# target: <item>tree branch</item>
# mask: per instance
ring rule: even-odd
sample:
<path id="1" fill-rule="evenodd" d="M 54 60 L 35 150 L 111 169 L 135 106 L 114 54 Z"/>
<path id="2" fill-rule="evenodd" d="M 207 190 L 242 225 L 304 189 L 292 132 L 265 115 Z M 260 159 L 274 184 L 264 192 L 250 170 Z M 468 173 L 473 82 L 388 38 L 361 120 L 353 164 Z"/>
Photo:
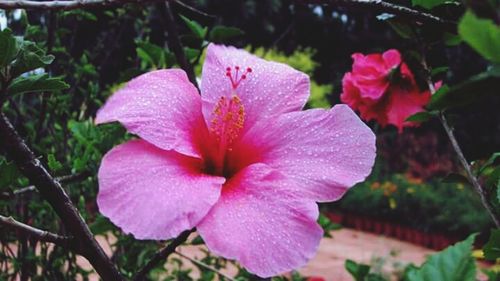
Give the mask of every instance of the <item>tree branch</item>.
<path id="1" fill-rule="evenodd" d="M 161 2 L 165 0 L 63 0 L 45 1 L 23 0 L 0 0 L 0 9 L 10 10 L 15 9 L 30 9 L 53 10 L 70 10 L 83 8 L 102 7 L 121 6 L 127 4 L 145 4 L 150 3 Z"/>
<path id="2" fill-rule="evenodd" d="M 170 242 L 167 246 L 159 250 L 147 263 L 144 267 L 139 270 L 133 279 L 133 281 L 143 281 L 146 277 L 149 272 L 161 262 L 165 262 L 167 259 L 175 250 L 180 244 L 184 243 L 192 232 L 194 232 L 194 228 L 190 230 L 187 230 L 183 232 L 177 237 Z"/>
<path id="3" fill-rule="evenodd" d="M 16 220 L 11 217 L 7 217 L 0 215 L 0 225 L 6 228 L 11 228 L 20 232 L 39 241 L 52 243 L 63 247 L 67 247 L 69 243 L 72 238 L 71 237 L 61 236 L 47 231 L 41 230 L 20 222 Z"/>
<path id="4" fill-rule="evenodd" d="M 76 245 L 75 247 L 81 255 L 87 258 L 92 265 L 103 280 L 116 281 L 123 280 L 123 278 L 94 238 L 88 227 L 59 182 L 53 178 L 18 134 L 4 113 L 0 113 L 0 147 L 2 147 L 7 155 L 19 168 L 22 173 L 29 179 L 32 184 L 36 186 L 43 198 L 49 202 L 66 227 L 75 239 Z"/>
<path id="5" fill-rule="evenodd" d="M 298 0 L 299 2 L 303 2 L 308 4 L 329 5 L 351 8 L 367 8 L 371 11 L 391 13 L 392 14 L 406 18 L 410 20 L 426 23 L 431 23 L 441 25 L 445 27 L 448 30 L 456 31 L 456 22 L 441 18 L 432 14 L 424 12 L 403 6 L 390 3 L 379 0 Z"/>
<path id="6" fill-rule="evenodd" d="M 172 10 L 170 6 L 170 0 L 166 0 L 164 4 L 165 17 L 165 21 L 167 32 L 167 41 L 168 45 L 174 53 L 176 58 L 179 65 L 186 73 L 190 81 L 194 85 L 198 88 L 198 86 L 193 68 L 193 67 L 187 59 L 185 55 L 183 47 L 180 41 L 179 36 L 177 29 L 175 20 L 173 16 Z"/>

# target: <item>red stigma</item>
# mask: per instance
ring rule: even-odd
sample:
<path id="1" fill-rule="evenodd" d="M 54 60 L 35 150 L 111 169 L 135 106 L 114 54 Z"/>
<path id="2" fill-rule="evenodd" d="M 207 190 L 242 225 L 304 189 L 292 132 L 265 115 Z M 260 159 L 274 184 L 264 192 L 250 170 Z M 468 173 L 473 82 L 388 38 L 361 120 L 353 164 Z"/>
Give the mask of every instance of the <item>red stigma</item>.
<path id="1" fill-rule="evenodd" d="M 246 79 L 248 75 L 248 74 L 252 72 L 252 69 L 249 67 L 246 68 L 245 72 L 242 72 L 240 76 L 240 67 L 238 66 L 234 66 L 235 72 L 234 70 L 233 72 L 231 67 L 227 67 L 226 70 L 226 76 L 229 77 L 231 84 L 233 90 L 234 90 L 240 85 L 241 81 Z"/>

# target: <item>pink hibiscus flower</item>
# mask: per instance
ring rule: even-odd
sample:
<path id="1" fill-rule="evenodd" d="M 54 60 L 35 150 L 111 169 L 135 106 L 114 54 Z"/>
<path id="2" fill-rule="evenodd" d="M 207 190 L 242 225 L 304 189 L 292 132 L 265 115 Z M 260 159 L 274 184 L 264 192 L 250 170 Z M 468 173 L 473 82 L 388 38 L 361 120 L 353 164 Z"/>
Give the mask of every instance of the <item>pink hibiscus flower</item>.
<path id="1" fill-rule="evenodd" d="M 353 62 L 352 72 L 345 73 L 343 80 L 343 92 L 341 95 L 341 100 L 355 110 L 359 111 L 363 120 L 375 120 L 383 126 L 390 124 L 397 126 L 399 132 L 402 132 L 403 127 L 415 126 L 419 123 L 405 121 L 408 117 L 418 112 L 424 111 L 424 107 L 429 102 L 431 95 L 429 91 L 421 92 L 416 84 L 414 76 L 408 67 L 402 60 L 401 55 L 397 50 L 392 49 L 380 54 L 370 54 L 365 56 L 359 53 L 352 54 Z"/>
<path id="2" fill-rule="evenodd" d="M 104 156 L 98 173 L 99 191 L 97 201 L 100 211 L 124 231 L 140 239 L 169 239 L 188 229 L 195 227 L 211 251 L 226 258 L 237 260 L 250 271 L 262 277 L 267 277 L 299 267 L 314 255 L 322 234 L 322 229 L 316 222 L 318 215 L 317 201 L 323 202 L 337 200 L 354 184 L 363 180 L 370 172 L 375 158 L 375 136 L 348 106 L 339 105 L 330 110 L 314 110 L 300 111 L 309 96 L 309 79 L 306 75 L 283 64 L 265 61 L 243 51 L 230 47 L 209 45 L 203 70 L 200 96 L 183 71 L 176 69 L 153 71 L 137 77 L 112 96 L 97 114 L 96 123 L 119 121 L 131 132 L 141 138 L 117 146 Z"/>

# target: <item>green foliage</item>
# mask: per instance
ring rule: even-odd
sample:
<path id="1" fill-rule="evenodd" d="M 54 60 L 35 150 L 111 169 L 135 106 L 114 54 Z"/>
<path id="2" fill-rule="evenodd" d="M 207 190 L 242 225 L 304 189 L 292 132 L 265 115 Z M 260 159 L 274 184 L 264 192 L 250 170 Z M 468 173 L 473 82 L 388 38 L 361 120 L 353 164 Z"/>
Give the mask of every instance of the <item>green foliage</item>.
<path id="1" fill-rule="evenodd" d="M 11 84 L 8 88 L 8 91 L 10 95 L 25 93 L 40 92 L 45 92 L 63 90 L 69 88 L 69 85 L 63 81 L 60 77 L 51 77 L 47 74 L 38 74 L 25 77 L 19 77 L 13 80 Z"/>
<path id="2" fill-rule="evenodd" d="M 463 183 L 459 182 L 448 183 L 438 180 L 427 182 L 415 181 L 402 174 L 396 174 L 381 176 L 375 173 L 372 177 L 352 188 L 338 204 L 332 204 L 344 212 L 382 219 L 406 225 L 424 231 L 433 231 L 446 232 L 451 234 L 487 231 L 490 227 L 490 219 L 487 213 L 482 207 L 481 202 L 471 188 L 467 188 Z"/>
<path id="3" fill-rule="evenodd" d="M 216 43 L 222 43 L 226 42 L 230 39 L 240 36 L 244 35 L 244 31 L 240 29 L 235 27 L 231 27 L 220 25 L 215 25 L 210 31 L 209 36 L 209 40 Z"/>
<path id="4" fill-rule="evenodd" d="M 2 52 L 0 52 L 0 67 L 4 67 L 11 63 L 15 58 L 17 55 L 19 51 L 19 41 L 12 35 L 12 31 L 10 29 L 6 29 L 2 31 L 0 31 L 0 50 L 2 50 Z"/>
<path id="5" fill-rule="evenodd" d="M 484 246 L 483 248 L 484 256 L 487 260 L 491 260 L 494 261 L 499 258 L 500 258 L 500 230 L 496 229 L 492 229 L 490 233 L 490 237 L 488 241 Z"/>
<path id="6" fill-rule="evenodd" d="M 473 12 L 467 11 L 462 18 L 458 26 L 458 31 L 463 40 L 467 43 L 485 58 L 494 62 L 500 63 L 500 27 L 495 24 L 492 20 L 478 18 Z"/>
<path id="7" fill-rule="evenodd" d="M 47 158 L 47 162 L 50 170 L 55 171 L 57 171 L 63 168 L 63 165 L 55 158 L 54 154 L 49 154 Z"/>
<path id="8" fill-rule="evenodd" d="M 427 106 L 428 110 L 442 110 L 467 105 L 489 96 L 493 96 L 498 94 L 496 87 L 500 81 L 500 66 L 493 66 L 486 71 L 473 76 L 466 80 L 458 84 L 451 87 L 445 85 L 441 86 L 431 98 L 431 100 Z"/>
<path id="9" fill-rule="evenodd" d="M 325 237 L 332 237 L 331 232 L 335 230 L 338 230 L 342 228 L 342 226 L 338 224 L 332 222 L 329 218 L 322 214 L 320 214 L 320 215 L 318 218 L 318 224 L 323 228 Z"/>
<path id="10" fill-rule="evenodd" d="M 39 68 L 44 67 L 52 63 L 54 59 L 54 55 L 46 55 L 44 50 L 38 46 L 34 43 L 29 41 L 22 41 L 19 52 L 16 58 L 16 60 L 12 63 L 11 74 L 12 77 L 16 77 L 26 72 Z"/>
<path id="11" fill-rule="evenodd" d="M 185 23 L 192 32 L 195 35 L 200 39 L 204 39 L 207 33 L 208 29 L 209 28 L 201 26 L 198 22 L 197 22 L 186 17 L 182 15 L 180 15 L 180 16 Z"/>
<path id="12" fill-rule="evenodd" d="M 313 75 L 314 71 L 317 67 L 318 63 L 314 61 L 312 57 L 314 56 L 315 52 L 312 48 L 297 49 L 291 55 L 287 55 L 282 52 L 272 49 L 267 50 L 263 48 L 258 48 L 253 51 L 254 54 L 267 60 L 284 63 L 311 76 Z M 312 80 L 311 83 L 311 94 L 308 103 L 309 106 L 315 108 L 328 108 L 332 106 L 329 100 L 329 95 L 332 93 L 333 87 L 332 85 L 321 85 Z"/>
<path id="13" fill-rule="evenodd" d="M 442 5 L 448 3 L 457 3 L 456 1 L 450 0 L 412 0 L 412 5 L 416 6 L 420 6 L 427 9 L 431 9 L 437 6 Z"/>
<path id="14" fill-rule="evenodd" d="M 347 271 L 351 274 L 354 279 L 354 281 L 386 281 L 386 279 L 380 275 L 375 273 L 370 273 L 370 266 L 365 264 L 356 263 L 355 261 L 347 259 L 345 262 L 345 267 Z"/>
<path id="15" fill-rule="evenodd" d="M 409 116 L 406 120 L 406 121 L 419 122 L 425 122 L 431 119 L 436 116 L 437 112 L 419 112 Z"/>
<path id="16" fill-rule="evenodd" d="M 353 276 L 355 281 L 364 281 L 366 276 L 368 275 L 370 270 L 370 266 L 368 265 L 363 264 L 359 264 L 354 261 L 348 259 L 348 260 L 345 261 L 345 267 L 348 272 Z"/>
<path id="17" fill-rule="evenodd" d="M 474 259 L 472 256 L 472 247 L 476 235 L 471 235 L 466 240 L 449 247 L 442 251 L 429 257 L 425 263 L 420 268 L 411 270 L 407 275 L 408 281 L 425 281 L 429 280 L 438 281 L 472 281 L 476 280 L 476 267 Z"/>
<path id="18" fill-rule="evenodd" d="M 137 55 L 141 60 L 141 69 L 158 69 L 171 67 L 175 62 L 175 57 L 169 50 L 149 42 L 139 41 L 136 48 Z"/>

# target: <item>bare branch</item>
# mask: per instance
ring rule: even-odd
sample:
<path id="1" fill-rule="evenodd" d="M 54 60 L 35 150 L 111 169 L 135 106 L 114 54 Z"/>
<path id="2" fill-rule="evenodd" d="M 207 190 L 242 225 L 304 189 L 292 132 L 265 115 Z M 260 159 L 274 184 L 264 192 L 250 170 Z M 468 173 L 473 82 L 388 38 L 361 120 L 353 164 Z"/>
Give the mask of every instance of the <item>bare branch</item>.
<path id="1" fill-rule="evenodd" d="M 167 31 L 167 41 L 168 45 L 174 53 L 177 60 L 177 62 L 180 66 L 186 73 L 190 81 L 194 85 L 198 88 L 198 86 L 193 68 L 193 67 L 186 57 L 184 51 L 182 44 L 179 38 L 175 20 L 170 5 L 169 0 L 164 3 L 165 18 L 165 22 Z"/>
<path id="2" fill-rule="evenodd" d="M 447 134 L 460 162 L 462 165 L 466 173 L 468 179 L 479 196 L 483 205 L 488 212 L 490 216 L 495 224 L 497 228 L 500 228 L 500 221 L 487 197 L 487 195 L 485 191 L 472 171 L 471 167 L 469 163 L 466 159 L 462 151 L 454 134 L 454 130 L 449 124 L 443 112 L 440 111 L 439 118 L 443 127 Z"/>
<path id="3" fill-rule="evenodd" d="M 216 17 L 215 15 L 209 14 L 199 10 L 179 0 L 174 0 L 175 3 L 184 8 L 192 12 L 203 16 L 208 18 L 215 19 Z"/>
<path id="4" fill-rule="evenodd" d="M 381 0 L 298 0 L 296 1 L 309 4 L 328 5 L 350 8 L 365 8 L 371 11 L 391 13 L 392 14 L 406 18 L 410 20 L 425 23 L 431 23 L 441 25 L 443 25 L 446 29 L 456 31 L 456 22 L 441 18 L 432 14 L 403 6 L 386 2 Z"/>
<path id="5" fill-rule="evenodd" d="M 133 281 L 143 281 L 146 277 L 149 272 L 161 262 L 166 262 L 167 258 L 173 253 L 178 246 L 185 242 L 191 233 L 196 230 L 192 229 L 191 230 L 187 230 L 183 232 L 177 237 L 170 242 L 167 246 L 159 250 L 147 263 L 144 267 L 139 270 L 133 279 Z"/>
<path id="6" fill-rule="evenodd" d="M 439 119 L 445 131 L 460 162 L 466 173 L 468 180 L 472 185 L 474 189 L 479 196 L 483 205 L 487 211 L 497 228 L 500 228 L 500 220 L 495 213 L 494 208 L 487 198 L 486 192 L 483 188 L 474 174 L 471 167 L 469 163 L 466 159 L 456 138 L 454 132 L 454 130 L 449 124 L 444 113 L 445 112 L 439 112 Z M 436 90 L 430 78 L 430 75 L 427 75 L 427 84 L 430 92 L 433 94 L 437 91 Z M 426 72 L 429 73 L 427 65 L 425 59 L 422 61 L 422 65 Z"/>
<path id="7" fill-rule="evenodd" d="M 22 0 L 0 0 L 0 9 L 12 10 L 13 9 L 30 9 L 53 10 L 70 10 L 83 8 L 100 7 L 122 6 L 126 4 L 143 4 L 159 2 L 163 2 L 165 0 L 64 0 L 44 1 Z"/>
<path id="8" fill-rule="evenodd" d="M 104 281 L 117 281 L 124 280 L 121 275 L 96 241 L 85 222 L 58 181 L 53 178 L 22 139 L 4 114 L 0 112 L 0 147 L 3 148 L 9 159 L 13 161 L 24 175 L 29 179 L 32 184 L 36 186 L 43 198 L 49 202 L 75 240 L 78 253 L 86 257 Z"/>
<path id="9" fill-rule="evenodd" d="M 217 274 L 221 277 L 227 280 L 232 281 L 236 281 L 236 280 L 229 276 L 223 273 L 217 269 L 211 266 L 200 261 L 185 255 L 178 251 L 175 251 L 176 254 L 182 257 L 199 266 L 209 270 L 212 271 Z"/>
<path id="10" fill-rule="evenodd" d="M 89 177 L 91 173 L 87 172 L 81 172 L 83 173 L 72 174 L 59 177 L 56 177 L 55 180 L 56 180 L 62 184 L 75 182 L 83 180 Z M 3 192 L 0 194 L 0 198 L 4 199 L 9 199 L 15 196 L 17 196 L 25 193 L 28 192 L 36 191 L 37 190 L 35 186 L 34 185 L 30 185 L 16 190 L 7 192 Z"/>
<path id="11" fill-rule="evenodd" d="M 11 217 L 7 217 L 0 215 L 0 226 L 7 228 L 11 228 L 18 231 L 39 241 L 52 243 L 63 247 L 67 247 L 69 243 L 72 238 L 71 237 L 61 236 L 47 231 L 41 230 L 20 222 L 16 220 Z"/>

